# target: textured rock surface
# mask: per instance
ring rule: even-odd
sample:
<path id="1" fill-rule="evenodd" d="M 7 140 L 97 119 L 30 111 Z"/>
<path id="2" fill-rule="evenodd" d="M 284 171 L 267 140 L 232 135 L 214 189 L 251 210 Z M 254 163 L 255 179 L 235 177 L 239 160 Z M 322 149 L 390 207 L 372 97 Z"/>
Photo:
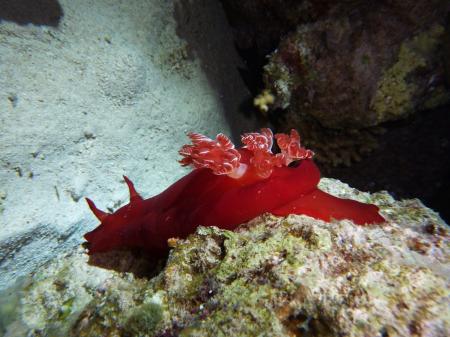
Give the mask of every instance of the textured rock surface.
<path id="1" fill-rule="evenodd" d="M 445 27 L 434 22 L 417 30 L 414 26 L 402 26 L 396 15 L 388 15 L 379 8 L 376 12 L 364 15 L 355 21 L 350 17 L 332 18 L 299 26 L 296 31 L 282 41 L 264 69 L 265 84 L 275 97 L 274 106 L 287 110 L 285 128 L 296 127 L 304 137 L 306 143 L 319 154 L 318 160 L 334 165 L 350 163 L 377 146 L 375 129 L 367 129 L 388 121 L 404 118 L 417 111 L 436 107 L 450 101 L 450 95 L 445 83 L 443 46 L 445 33 Z"/>
<path id="2" fill-rule="evenodd" d="M 363 17 L 355 22 L 348 17 L 320 21 L 313 24 L 300 26 L 297 31 L 282 41 L 265 68 L 265 81 L 267 88 L 271 89 L 277 99 L 276 104 L 284 109 L 289 108 L 291 114 L 305 114 L 311 116 L 322 125 L 328 128 L 342 129 L 367 127 L 377 125 L 383 122 L 400 118 L 420 109 L 448 101 L 450 94 L 446 90 L 444 81 L 442 48 L 445 29 L 442 25 L 434 24 L 413 35 L 402 26 L 396 27 L 396 34 L 389 34 L 394 28 L 387 24 L 380 25 L 383 15 L 375 12 L 374 17 Z M 386 20 L 395 20 L 385 16 Z"/>
<path id="3" fill-rule="evenodd" d="M 444 48 L 446 16 L 450 8 L 447 1 L 396 1 L 372 3 L 357 1 L 346 1 L 337 3 L 332 1 L 303 1 L 277 0 L 249 1 L 223 0 L 230 22 L 236 29 L 235 38 L 239 47 L 244 51 L 251 49 L 262 58 L 270 51 L 275 50 L 265 68 L 265 84 L 277 98 L 275 107 L 288 108 L 291 114 L 305 113 L 312 116 L 325 127 L 336 128 L 367 127 L 404 116 L 418 109 L 435 105 L 448 100 L 450 95 L 444 86 L 444 69 L 447 64 Z"/>
<path id="4" fill-rule="evenodd" d="M 145 197 L 158 193 L 185 173 L 177 162 L 177 151 L 186 141 L 185 132 L 196 131 L 212 135 L 238 129 L 246 123 L 235 114 L 246 91 L 235 68 L 238 64 L 220 5 L 210 1 L 183 2 L 147 1 L 86 0 L 78 1 L 60 0 L 60 8 L 57 1 L 8 1 L 0 4 L 0 35 L 0 289 L 55 254 L 80 242 L 81 234 L 96 225 L 82 198 L 90 195 L 101 208 L 115 208 L 127 199 L 127 191 L 122 179 L 123 174 L 128 175 Z M 13 21 L 24 24 L 29 22 L 48 25 L 19 25 Z M 232 121 L 226 114 L 234 114 Z M 192 12 L 197 13 L 191 21 Z"/>
<path id="5" fill-rule="evenodd" d="M 388 221 L 381 226 L 361 227 L 344 220 L 330 224 L 302 216 L 276 217 L 262 216 L 232 232 L 211 228 L 199 228 L 195 234 L 180 242 L 172 251 L 164 269 L 154 279 L 136 278 L 130 274 L 107 271 L 86 264 L 87 258 L 81 251 L 61 258 L 39 271 L 26 285 L 10 291 L 10 297 L 2 296 L 9 305 L 0 306 L 7 337 L 21 336 L 32 330 L 34 336 L 134 336 L 256 336 L 448 336 L 450 332 L 449 294 L 450 250 L 447 227 L 434 212 L 426 208 L 417 200 L 395 201 L 385 193 L 369 194 L 360 192 L 334 180 L 322 179 L 321 188 L 336 195 L 377 203 Z M 142 270 L 142 261 L 134 261 L 126 254 L 114 259 L 123 271 L 133 265 Z"/>
<path id="6" fill-rule="evenodd" d="M 246 82 L 258 92 L 254 95 L 270 90 L 274 100 L 269 113 L 263 105 L 262 113 L 277 124 L 281 131 L 297 128 L 308 146 L 318 154 L 317 159 L 328 167 L 353 163 L 376 147 L 379 130 L 372 127 L 385 122 L 407 117 L 415 112 L 436 107 L 450 101 L 448 86 L 450 53 L 446 47 L 449 34 L 446 19 L 449 9 L 448 2 L 420 0 L 378 2 L 352 1 L 302 1 L 278 0 L 250 1 L 222 0 L 228 13 L 229 22 L 236 28 L 235 38 L 242 55 L 248 60 L 248 71 L 256 80 Z M 263 71 L 263 83 L 258 82 Z"/>

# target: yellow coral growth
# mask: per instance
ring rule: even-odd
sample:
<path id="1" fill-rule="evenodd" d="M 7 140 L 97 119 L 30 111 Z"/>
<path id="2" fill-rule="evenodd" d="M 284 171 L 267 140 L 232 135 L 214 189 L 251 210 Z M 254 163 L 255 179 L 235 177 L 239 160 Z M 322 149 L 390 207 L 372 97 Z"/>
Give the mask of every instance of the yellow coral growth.
<path id="1" fill-rule="evenodd" d="M 275 99 L 274 95 L 270 92 L 271 91 L 266 89 L 262 91 L 262 93 L 255 97 L 253 101 L 254 106 L 258 108 L 261 112 L 265 113 L 269 111 L 269 106 L 273 104 L 275 100 Z"/>

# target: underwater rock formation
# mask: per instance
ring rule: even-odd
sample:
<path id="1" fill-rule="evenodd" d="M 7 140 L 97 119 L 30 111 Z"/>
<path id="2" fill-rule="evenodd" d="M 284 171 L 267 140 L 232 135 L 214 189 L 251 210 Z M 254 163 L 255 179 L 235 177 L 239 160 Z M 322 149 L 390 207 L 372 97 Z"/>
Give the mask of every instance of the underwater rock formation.
<path id="1" fill-rule="evenodd" d="M 380 25 L 375 18 L 372 27 L 362 19 L 354 23 L 347 17 L 339 20 L 332 19 L 301 26 L 297 31 L 282 41 L 264 69 L 264 79 L 266 90 L 270 90 L 275 97 L 274 107 L 280 107 L 287 110 L 287 127 L 298 127 L 311 143 L 305 142 L 318 153 L 318 160 L 332 165 L 349 164 L 377 146 L 375 132 L 372 127 L 388 121 L 406 117 L 416 111 L 433 108 L 449 101 L 450 93 L 445 87 L 442 48 L 445 28 L 437 23 L 427 29 L 411 36 L 405 32 L 402 37 L 388 32 L 395 29 L 387 25 Z M 333 144 L 333 151 L 329 148 L 329 144 Z"/>
<path id="2" fill-rule="evenodd" d="M 154 278 L 139 278 L 130 273 L 107 271 L 87 264 L 87 257 L 81 250 L 55 261 L 38 272 L 20 291 L 10 292 L 20 295 L 7 303 L 20 302 L 17 306 L 0 306 L 1 317 L 11 317 L 3 321 L 6 337 L 22 336 L 30 332 L 34 336 L 252 336 L 448 336 L 450 332 L 449 293 L 450 251 L 448 229 L 439 216 L 416 200 L 395 201 L 386 193 L 366 194 L 332 179 L 322 179 L 320 188 L 335 195 L 377 204 L 387 219 L 387 224 L 362 227 L 347 221 L 335 221 L 330 224 L 304 216 L 275 217 L 267 215 L 256 218 L 233 232 L 212 227 L 201 227 L 185 240 L 176 242 L 164 269 Z M 137 269 L 142 269 L 143 261 L 133 261 L 128 253 L 114 257 L 121 270 L 134 263 Z"/>
<path id="3" fill-rule="evenodd" d="M 292 113 L 305 113 L 312 116 L 324 126 L 334 128 L 367 127 L 404 116 L 420 108 L 435 106 L 449 100 L 450 94 L 444 87 L 445 68 L 444 43 L 446 26 L 445 19 L 450 8 L 445 1 L 395 1 L 370 4 L 358 1 L 348 1 L 337 3 L 329 1 L 282 1 L 278 0 L 248 1 L 222 0 L 230 22 L 236 30 L 235 35 L 237 45 L 243 52 L 254 47 L 256 55 L 268 50 L 274 50 L 264 70 L 264 81 L 266 89 L 270 89 L 277 99 L 275 107 L 289 108 Z"/>
<path id="4" fill-rule="evenodd" d="M 266 86 L 276 97 L 274 105 L 285 109 L 289 108 L 290 114 L 307 115 L 311 116 L 325 127 L 341 129 L 369 127 L 388 121 L 404 117 L 419 109 L 434 107 L 449 100 L 450 94 L 445 88 L 442 55 L 439 51 L 442 46 L 445 29 L 442 25 L 436 24 L 421 32 L 411 36 L 405 32 L 403 37 L 388 33 L 395 28 L 387 25 L 380 26 L 375 17 L 371 26 L 362 18 L 353 23 L 350 18 L 346 18 L 321 21 L 313 24 L 300 26 L 297 31 L 282 41 L 264 69 Z"/>
<path id="5" fill-rule="evenodd" d="M 388 121 L 400 119 L 420 110 L 434 108 L 450 101 L 448 65 L 449 53 L 444 49 L 449 32 L 445 22 L 449 7 L 446 1 L 396 1 L 371 3 L 362 1 L 282 1 L 278 0 L 248 1 L 223 0 L 230 22 L 236 30 L 235 35 L 237 45 L 249 62 L 263 68 L 263 84 L 257 84 L 259 92 L 272 94 L 273 101 L 268 114 L 266 105 L 257 105 L 263 114 L 279 122 L 281 132 L 295 128 L 303 135 L 308 135 L 304 143 L 318 154 L 317 159 L 329 166 L 344 164 L 348 165 L 376 147 L 378 130 L 372 128 Z M 256 77 L 260 76 L 261 69 L 248 69 Z"/>

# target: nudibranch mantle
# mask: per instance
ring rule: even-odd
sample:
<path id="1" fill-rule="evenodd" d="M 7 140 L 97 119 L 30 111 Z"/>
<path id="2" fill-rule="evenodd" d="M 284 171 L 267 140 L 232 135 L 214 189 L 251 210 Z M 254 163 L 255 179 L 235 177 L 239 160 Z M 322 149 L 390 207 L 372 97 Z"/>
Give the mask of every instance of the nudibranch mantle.
<path id="1" fill-rule="evenodd" d="M 167 241 L 172 238 L 184 238 L 191 233 L 199 226 L 216 226 L 220 228 L 232 230 L 239 225 L 267 212 L 281 216 L 292 214 L 302 214 L 326 221 L 348 219 L 360 225 L 380 223 L 385 219 L 379 214 L 377 206 L 346 199 L 337 198 L 318 189 L 320 174 L 319 170 L 312 160 L 314 153 L 301 146 L 300 137 L 294 129 L 288 134 L 273 134 L 269 128 L 263 128 L 260 133 L 246 133 L 241 137 L 242 147 L 237 149 L 227 136 L 220 134 L 214 140 L 195 132 L 187 134 L 193 144 L 185 145 L 178 151 L 182 157 L 180 164 L 184 166 L 190 165 L 195 168 L 188 174 L 173 184 L 160 194 L 145 200 L 137 192 L 132 182 L 124 176 L 130 192 L 130 202 L 111 214 L 99 210 L 90 199 L 86 199 L 89 206 L 101 223 L 97 228 L 85 235 L 89 254 L 117 249 L 132 248 L 140 248 L 155 254 L 164 254 L 168 249 Z M 271 151 L 274 137 L 281 152 L 276 154 Z"/>

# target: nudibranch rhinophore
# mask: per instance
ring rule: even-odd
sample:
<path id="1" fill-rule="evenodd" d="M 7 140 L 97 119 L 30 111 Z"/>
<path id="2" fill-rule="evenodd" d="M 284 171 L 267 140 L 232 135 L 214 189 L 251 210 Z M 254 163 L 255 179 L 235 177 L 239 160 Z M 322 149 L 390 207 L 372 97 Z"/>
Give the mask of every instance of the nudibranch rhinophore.
<path id="1" fill-rule="evenodd" d="M 86 199 L 89 206 L 101 223 L 98 227 L 84 236 L 88 243 L 89 254 L 124 248 L 140 248 L 155 254 L 165 253 L 168 249 L 167 241 L 171 238 L 184 238 L 195 230 L 198 226 L 216 226 L 220 228 L 232 230 L 239 225 L 267 212 L 280 216 L 292 214 L 302 214 L 329 222 L 333 219 L 348 219 L 359 225 L 381 223 L 385 219 L 379 214 L 377 206 L 346 199 L 337 198 L 318 189 L 320 173 L 312 158 L 315 153 L 302 147 L 298 133 L 292 129 L 290 134 L 273 134 L 270 129 L 266 128 L 259 133 L 248 133 L 241 136 L 242 147 L 237 149 L 226 135 L 220 133 L 214 140 L 197 133 L 188 133 L 193 144 L 185 145 L 178 151 L 182 157 L 180 163 L 184 166 L 190 165 L 195 168 L 188 174 L 173 184 L 160 194 L 145 200 L 136 191 L 133 184 L 128 178 L 124 177 L 130 193 L 130 202 L 111 214 L 99 210 L 90 199 Z M 271 151 L 274 137 L 281 152 L 276 154 Z"/>

